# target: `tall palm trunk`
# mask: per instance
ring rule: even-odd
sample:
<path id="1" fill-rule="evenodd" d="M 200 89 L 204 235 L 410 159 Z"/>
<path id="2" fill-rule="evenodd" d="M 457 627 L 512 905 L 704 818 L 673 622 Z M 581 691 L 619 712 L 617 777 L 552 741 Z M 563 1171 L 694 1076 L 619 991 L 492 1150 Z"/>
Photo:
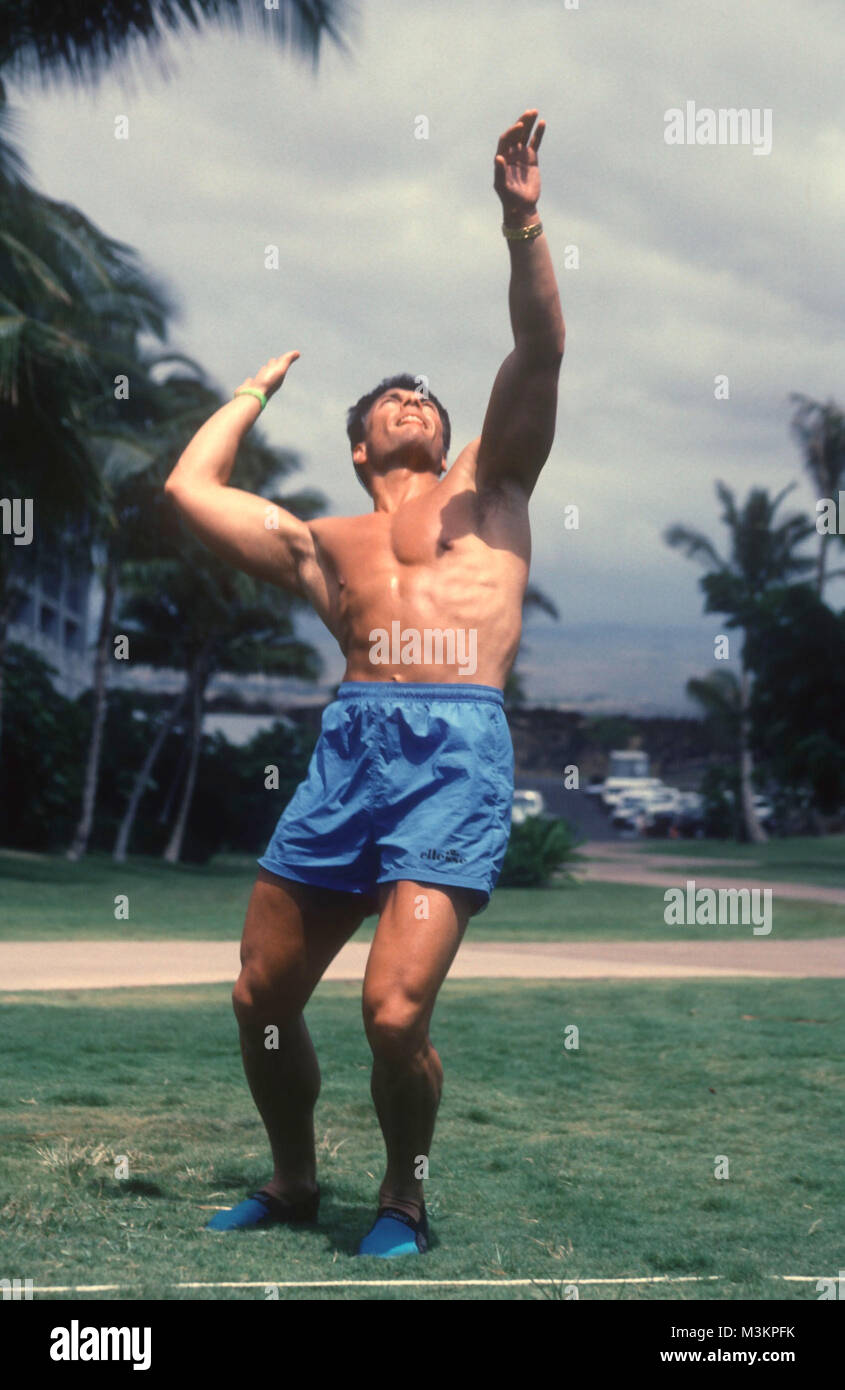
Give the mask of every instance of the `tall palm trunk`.
<path id="1" fill-rule="evenodd" d="M 2 745 L 3 703 L 5 676 L 5 665 L 8 631 L 8 627 L 10 622 L 13 603 L 13 596 L 8 593 L 0 606 L 0 749 Z"/>
<path id="2" fill-rule="evenodd" d="M 820 599 L 823 598 L 823 594 L 826 576 L 827 545 L 829 537 L 825 532 L 819 535 L 819 545 L 817 561 L 816 578 L 816 585 L 818 593 Z"/>
<path id="3" fill-rule="evenodd" d="M 181 801 L 171 836 L 163 855 L 164 860 L 169 863 L 177 863 L 180 858 L 185 831 L 193 797 L 202 738 L 204 695 L 210 673 L 207 667 L 207 652 L 205 648 L 195 663 L 190 676 L 191 708 L 191 729 L 188 767 Z"/>
<path id="4" fill-rule="evenodd" d="M 183 741 L 180 749 L 178 758 L 163 805 L 157 817 L 159 825 L 165 826 L 170 823 L 173 806 L 179 788 L 181 784 L 188 759 L 188 750 L 187 743 Z"/>
<path id="5" fill-rule="evenodd" d="M 138 810 L 164 742 L 185 703 L 187 692 L 187 685 L 180 693 L 176 701 L 167 712 L 149 748 L 143 764 L 136 777 L 126 810 L 118 832 L 113 853 L 113 861 L 120 863 L 126 862 L 128 847 Z"/>
<path id="6" fill-rule="evenodd" d="M 93 691 L 93 719 L 85 772 L 81 814 L 67 858 L 76 862 L 86 853 L 93 824 L 101 755 L 102 739 L 107 707 L 106 675 L 118 585 L 118 566 L 115 559 L 108 557 L 104 586 L 104 603 L 99 628 L 95 661 Z"/>
<path id="7" fill-rule="evenodd" d="M 753 777 L 753 757 L 750 746 L 750 675 L 743 662 L 740 684 L 740 737 L 739 742 L 741 803 L 745 828 L 749 839 L 754 843 L 762 844 L 768 841 L 768 836 L 759 819 L 754 802 Z"/>

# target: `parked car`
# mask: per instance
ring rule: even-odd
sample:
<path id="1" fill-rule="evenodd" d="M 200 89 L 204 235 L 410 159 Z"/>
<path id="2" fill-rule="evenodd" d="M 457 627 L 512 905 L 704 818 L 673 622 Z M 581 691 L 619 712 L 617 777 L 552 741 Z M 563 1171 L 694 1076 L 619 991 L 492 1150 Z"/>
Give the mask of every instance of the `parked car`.
<path id="1" fill-rule="evenodd" d="M 680 794 L 676 789 L 661 783 L 654 787 L 647 788 L 638 794 L 646 807 L 656 813 L 674 813 L 679 807 L 679 798 Z"/>
<path id="2" fill-rule="evenodd" d="M 682 838 L 699 838 L 703 836 L 704 830 L 704 799 L 698 792 L 684 792 L 679 794 L 679 806 L 675 820 L 675 829 Z"/>
<path id="3" fill-rule="evenodd" d="M 530 817 L 541 816 L 545 810 L 545 802 L 541 792 L 534 790 L 514 790 L 512 803 L 511 818 L 512 824 L 520 824 Z"/>
<path id="4" fill-rule="evenodd" d="M 775 813 L 774 805 L 769 797 L 760 793 L 753 793 L 753 803 L 759 820 L 761 824 L 765 824 L 773 818 Z M 723 793 L 729 802 L 733 805 L 736 799 L 733 791 L 728 789 Z"/>
<path id="5" fill-rule="evenodd" d="M 614 807 L 622 796 L 631 793 L 637 794 L 664 787 L 660 778 L 643 778 L 613 777 L 606 779 L 601 792 L 602 803 L 608 808 Z"/>
<path id="6" fill-rule="evenodd" d="M 614 828 L 624 831 L 639 833 L 645 830 L 649 815 L 648 809 L 639 794 L 630 792 L 621 795 L 612 809 L 611 824 Z"/>

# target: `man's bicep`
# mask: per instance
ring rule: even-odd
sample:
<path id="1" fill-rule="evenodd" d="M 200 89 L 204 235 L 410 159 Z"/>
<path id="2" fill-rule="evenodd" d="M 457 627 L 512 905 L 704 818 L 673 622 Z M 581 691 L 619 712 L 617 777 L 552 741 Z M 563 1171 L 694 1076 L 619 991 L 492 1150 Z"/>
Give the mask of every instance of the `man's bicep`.
<path id="1" fill-rule="evenodd" d="M 244 572 L 294 592 L 300 592 L 300 568 L 304 553 L 313 543 L 306 524 L 284 509 L 261 497 L 229 486 L 212 485 L 173 491 L 176 504 L 187 525 L 213 553 Z"/>
<path id="2" fill-rule="evenodd" d="M 561 357 L 556 354 L 535 353 L 518 344 L 503 363 L 496 377 L 484 421 L 477 460 L 477 477 L 479 486 L 495 486 L 504 482 L 517 483 L 530 493 L 549 454 L 554 437 Z"/>

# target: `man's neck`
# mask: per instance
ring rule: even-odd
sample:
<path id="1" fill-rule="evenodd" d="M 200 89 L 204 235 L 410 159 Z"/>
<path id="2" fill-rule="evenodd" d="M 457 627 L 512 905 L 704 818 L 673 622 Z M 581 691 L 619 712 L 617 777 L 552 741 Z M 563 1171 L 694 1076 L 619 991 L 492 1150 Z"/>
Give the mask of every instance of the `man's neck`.
<path id="1" fill-rule="evenodd" d="M 370 483 L 373 499 L 373 508 L 375 512 L 395 513 L 404 504 L 431 491 L 440 481 L 431 471 L 422 472 L 404 467 L 395 467 L 384 474 L 371 477 Z"/>

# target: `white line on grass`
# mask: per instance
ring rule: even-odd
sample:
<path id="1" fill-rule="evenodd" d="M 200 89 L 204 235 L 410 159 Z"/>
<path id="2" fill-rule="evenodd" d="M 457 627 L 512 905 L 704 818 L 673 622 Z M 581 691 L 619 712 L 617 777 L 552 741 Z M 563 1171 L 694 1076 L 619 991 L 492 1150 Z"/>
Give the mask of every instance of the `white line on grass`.
<path id="1" fill-rule="evenodd" d="M 620 1285 L 719 1281 L 727 1276 L 716 1275 L 712 1276 L 655 1276 L 608 1278 L 580 1278 L 494 1279 L 444 1280 L 428 1279 L 343 1280 L 323 1281 L 281 1281 L 271 1278 L 258 1281 L 191 1282 L 172 1283 L 168 1287 L 182 1289 L 264 1288 L 270 1286 L 281 1288 L 413 1287 L 521 1287 L 565 1284 L 584 1285 Z M 136 1287 L 132 1285 L 112 1284 L 84 1286 L 34 1286 L 33 1293 L 87 1293 L 119 1291 Z M 799 1282 L 816 1282 L 817 1276 L 775 1275 L 765 1277 Z"/>

